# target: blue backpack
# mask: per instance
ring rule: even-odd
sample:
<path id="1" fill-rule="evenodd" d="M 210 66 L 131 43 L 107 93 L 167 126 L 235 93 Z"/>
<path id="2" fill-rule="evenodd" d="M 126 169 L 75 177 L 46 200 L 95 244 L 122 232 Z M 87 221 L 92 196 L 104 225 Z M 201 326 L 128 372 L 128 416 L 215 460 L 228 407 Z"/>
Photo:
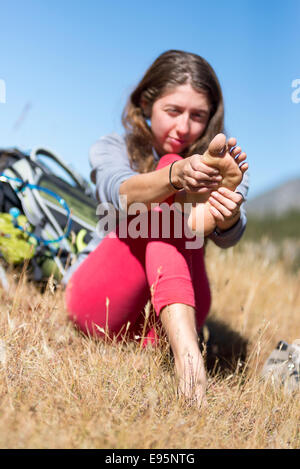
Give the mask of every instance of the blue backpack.
<path id="1" fill-rule="evenodd" d="M 68 166 L 63 160 L 48 149 L 39 147 L 26 154 L 17 149 L 0 149 L 0 254 L 8 264 L 21 264 L 27 261 L 29 266 L 29 272 L 34 280 L 38 281 L 47 280 L 52 273 L 58 282 L 64 274 L 67 267 L 76 259 L 77 255 L 86 245 L 90 241 L 98 220 L 96 214 L 97 201 L 90 186 L 85 179 Z M 24 249 L 27 243 L 29 249 Z"/>

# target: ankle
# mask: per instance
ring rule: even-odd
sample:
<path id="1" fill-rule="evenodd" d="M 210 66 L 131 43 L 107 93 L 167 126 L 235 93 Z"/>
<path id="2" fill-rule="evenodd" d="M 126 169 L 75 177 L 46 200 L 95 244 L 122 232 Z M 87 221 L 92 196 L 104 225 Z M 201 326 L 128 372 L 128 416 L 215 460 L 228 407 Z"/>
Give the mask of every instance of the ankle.
<path id="1" fill-rule="evenodd" d="M 176 371 L 179 376 L 194 374 L 196 375 L 204 369 L 204 363 L 203 358 L 198 347 L 196 350 L 190 349 L 183 351 L 179 354 L 175 355 L 175 365 Z"/>
<path id="2" fill-rule="evenodd" d="M 207 385 L 207 380 L 205 368 L 202 356 L 200 352 L 196 355 L 188 354 L 182 359 L 176 363 L 175 361 L 175 366 L 178 382 L 178 388 L 180 392 L 186 397 L 193 398 L 195 397 L 201 401 L 205 394 Z"/>

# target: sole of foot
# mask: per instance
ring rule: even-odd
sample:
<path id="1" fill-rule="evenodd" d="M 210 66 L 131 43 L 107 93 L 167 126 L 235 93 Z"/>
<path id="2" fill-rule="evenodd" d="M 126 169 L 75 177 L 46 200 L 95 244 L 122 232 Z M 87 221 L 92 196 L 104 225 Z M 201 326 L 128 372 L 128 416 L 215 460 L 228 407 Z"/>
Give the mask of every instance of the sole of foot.
<path id="1" fill-rule="evenodd" d="M 235 138 L 231 138 L 226 141 L 226 136 L 222 133 L 215 136 L 209 145 L 208 150 L 202 155 L 202 160 L 205 164 L 219 170 L 222 179 L 218 187 L 225 187 L 233 191 L 242 181 L 244 172 L 248 169 L 248 164 L 243 164 L 247 156 L 239 147 Z M 188 225 L 191 231 L 199 235 L 205 236 L 214 230 L 216 223 L 214 218 L 210 210 L 210 205 L 208 201 L 211 191 L 206 194 L 186 194 L 186 202 L 193 203 L 188 218 Z"/>

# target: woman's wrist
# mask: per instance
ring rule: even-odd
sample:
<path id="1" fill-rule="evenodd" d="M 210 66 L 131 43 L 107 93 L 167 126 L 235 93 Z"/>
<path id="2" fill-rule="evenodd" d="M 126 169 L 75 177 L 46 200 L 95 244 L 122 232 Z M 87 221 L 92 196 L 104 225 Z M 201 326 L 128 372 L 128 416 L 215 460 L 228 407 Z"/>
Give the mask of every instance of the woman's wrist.
<path id="1" fill-rule="evenodd" d="M 172 187 L 176 190 L 180 190 L 183 188 L 182 186 L 180 174 L 181 174 L 180 168 L 181 170 L 180 159 L 179 161 L 177 160 L 170 165 L 169 174 L 169 181 Z"/>
<path id="2" fill-rule="evenodd" d="M 221 232 L 226 231 L 230 229 L 239 221 L 240 217 L 240 212 L 238 212 L 234 217 L 229 220 L 225 220 L 224 222 L 218 222 L 216 226 L 216 229 Z"/>

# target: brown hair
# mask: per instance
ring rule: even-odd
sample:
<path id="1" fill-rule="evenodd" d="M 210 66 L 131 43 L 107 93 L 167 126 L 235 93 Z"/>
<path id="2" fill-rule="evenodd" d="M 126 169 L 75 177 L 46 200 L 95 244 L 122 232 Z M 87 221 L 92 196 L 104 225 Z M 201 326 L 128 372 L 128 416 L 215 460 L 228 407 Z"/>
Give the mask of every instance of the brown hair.
<path id="1" fill-rule="evenodd" d="M 188 83 L 197 91 L 206 92 L 211 106 L 210 115 L 206 129 L 199 139 L 190 146 L 181 156 L 186 157 L 196 153 L 203 153 L 207 148 L 210 142 L 215 135 L 223 131 L 224 125 L 224 110 L 222 92 L 218 79 L 214 71 L 207 61 L 196 54 L 175 50 L 170 50 L 160 55 L 149 68 L 140 82 L 130 96 L 122 116 L 122 122 L 126 132 L 126 142 L 131 166 L 142 173 L 153 170 L 157 166 L 152 153 L 153 143 L 153 135 L 141 105 L 141 99 L 148 104 L 151 109 L 155 101 L 171 88 Z"/>

